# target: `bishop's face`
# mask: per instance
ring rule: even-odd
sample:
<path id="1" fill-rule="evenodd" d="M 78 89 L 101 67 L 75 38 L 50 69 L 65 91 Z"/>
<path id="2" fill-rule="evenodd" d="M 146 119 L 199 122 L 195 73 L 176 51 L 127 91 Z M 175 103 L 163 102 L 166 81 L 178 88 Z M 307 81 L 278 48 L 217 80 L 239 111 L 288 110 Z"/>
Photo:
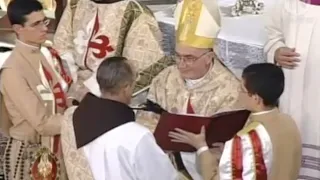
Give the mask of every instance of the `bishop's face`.
<path id="1" fill-rule="evenodd" d="M 208 49 L 203 49 L 191 47 L 179 44 L 176 47 L 176 53 L 175 58 L 177 66 L 178 69 L 183 79 L 198 79 L 204 76 L 208 71 L 212 63 L 213 59 L 213 54 L 212 50 Z"/>
<path id="2" fill-rule="evenodd" d="M 49 21 L 45 16 L 43 11 L 36 11 L 38 12 L 33 12 L 25 17 L 26 21 L 23 25 L 13 25 L 13 28 L 17 34 L 20 40 L 22 40 L 30 44 L 37 45 L 41 44 L 45 42 L 47 38 L 48 27 Z"/>

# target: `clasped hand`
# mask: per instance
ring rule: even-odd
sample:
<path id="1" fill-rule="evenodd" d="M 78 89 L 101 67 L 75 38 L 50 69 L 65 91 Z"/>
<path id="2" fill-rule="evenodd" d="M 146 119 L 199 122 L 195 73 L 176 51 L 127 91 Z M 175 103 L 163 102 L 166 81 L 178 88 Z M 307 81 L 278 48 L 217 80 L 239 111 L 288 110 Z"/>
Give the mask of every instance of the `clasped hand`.
<path id="1" fill-rule="evenodd" d="M 299 60 L 300 54 L 296 52 L 295 48 L 281 47 L 282 48 L 278 48 L 275 53 L 275 59 L 276 63 L 278 63 L 281 67 L 289 69 L 294 69 L 298 64 L 296 63 L 300 62 L 300 58 Z"/>

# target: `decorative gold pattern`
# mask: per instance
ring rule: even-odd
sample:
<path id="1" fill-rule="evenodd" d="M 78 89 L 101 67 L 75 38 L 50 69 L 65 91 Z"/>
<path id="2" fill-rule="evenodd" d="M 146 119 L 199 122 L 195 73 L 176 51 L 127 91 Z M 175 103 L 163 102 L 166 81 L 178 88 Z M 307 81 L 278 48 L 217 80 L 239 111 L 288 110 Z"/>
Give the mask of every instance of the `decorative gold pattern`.
<path id="1" fill-rule="evenodd" d="M 78 149 L 77 149 L 75 140 L 75 136 L 74 132 L 73 123 L 72 116 L 73 118 L 73 113 L 76 107 L 70 107 L 65 113 L 66 120 L 62 122 L 61 137 L 62 149 L 65 163 L 67 170 L 68 178 L 71 180 L 94 180 L 90 167 L 83 150 L 82 148 Z"/>
<path id="2" fill-rule="evenodd" d="M 125 1 L 109 4 L 100 4 L 98 5 L 90 1 L 79 1 L 75 13 L 73 17 L 70 9 L 64 12 L 57 30 L 54 41 L 56 48 L 62 56 L 67 53 L 74 52 L 76 61 L 71 63 L 75 64 L 80 68 L 77 72 L 78 78 L 77 82 L 72 87 L 74 93 L 73 96 L 80 100 L 89 90 L 83 86 L 83 82 L 91 76 L 92 72 L 86 69 L 82 60 L 82 55 L 76 49 L 73 38 L 78 36 L 80 32 L 86 30 L 89 22 L 94 16 L 98 9 L 100 18 L 100 22 L 111 19 L 114 20 L 107 23 L 101 23 L 100 26 L 100 30 L 97 35 L 103 34 L 109 37 L 111 45 L 115 48 L 115 53 L 109 56 L 117 55 L 121 55 L 129 59 L 135 69 L 140 75 L 135 92 L 137 92 L 147 87 L 150 83 L 153 77 L 166 67 L 172 64 L 171 58 L 166 58 L 161 46 L 162 34 L 158 26 L 156 19 L 152 16 L 152 12 L 146 7 L 134 1 Z M 88 62 L 95 62 L 98 60 L 91 60 Z M 86 14 L 86 16 L 81 16 L 82 14 Z M 88 58 L 92 58 L 89 54 Z"/>
<path id="3" fill-rule="evenodd" d="M 47 180 L 54 180 L 59 179 L 60 166 L 59 162 L 57 158 L 49 149 L 45 147 L 40 147 L 42 148 L 39 148 L 35 155 L 34 155 L 30 171 L 32 179 Z M 35 165 L 36 166 L 38 171 L 38 174 L 34 175 L 33 169 Z M 55 173 L 53 170 L 53 166 L 55 166 Z M 39 175 L 39 177 L 34 177 L 37 175 Z M 52 178 L 55 177 L 54 179 Z"/>
<path id="4" fill-rule="evenodd" d="M 196 35 L 196 30 L 198 26 L 199 19 L 201 15 L 202 8 L 203 5 L 201 0 L 184 0 L 179 21 L 178 22 L 178 26 L 176 34 L 177 34 L 176 38 L 176 42 L 180 44 L 183 44 L 199 48 L 212 48 L 214 43 L 214 39 Z"/>
<path id="5" fill-rule="evenodd" d="M 193 88 L 187 88 L 184 81 L 180 76 L 179 72 L 175 65 L 167 68 L 154 78 L 149 90 L 148 99 L 157 103 L 163 108 L 169 111 L 177 113 L 185 113 L 185 106 L 188 99 L 190 97 L 193 108 L 196 114 L 207 116 L 210 116 L 218 112 L 233 109 L 238 99 L 238 92 L 237 90 L 240 83 L 232 73 L 217 60 L 215 60 L 213 67 L 199 84 Z M 159 116 L 149 112 L 139 111 L 137 113 L 137 121 L 146 126 L 152 131 L 155 129 Z"/>

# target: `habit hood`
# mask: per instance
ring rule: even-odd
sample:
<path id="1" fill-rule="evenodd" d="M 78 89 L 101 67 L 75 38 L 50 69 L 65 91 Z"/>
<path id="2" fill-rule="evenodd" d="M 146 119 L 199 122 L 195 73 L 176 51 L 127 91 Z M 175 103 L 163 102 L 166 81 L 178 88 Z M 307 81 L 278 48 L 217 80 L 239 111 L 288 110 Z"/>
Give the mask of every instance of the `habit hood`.
<path id="1" fill-rule="evenodd" d="M 135 121 L 135 114 L 133 110 L 127 105 L 116 101 L 105 99 L 99 98 L 92 94 L 88 93 L 81 102 L 78 107 L 75 111 L 73 117 L 73 123 L 75 134 L 77 148 L 80 148 L 86 145 L 105 133 L 117 127 L 127 123 Z"/>

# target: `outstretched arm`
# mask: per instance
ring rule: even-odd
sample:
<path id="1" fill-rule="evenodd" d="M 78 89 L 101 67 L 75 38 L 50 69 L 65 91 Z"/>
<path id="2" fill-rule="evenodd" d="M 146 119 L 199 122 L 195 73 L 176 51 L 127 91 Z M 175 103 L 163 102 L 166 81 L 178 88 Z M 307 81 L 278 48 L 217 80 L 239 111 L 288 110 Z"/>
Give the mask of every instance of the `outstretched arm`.
<path id="1" fill-rule="evenodd" d="M 156 104 L 160 107 L 156 108 L 152 109 L 157 112 L 162 111 L 159 109 L 167 110 L 166 103 L 167 103 L 166 96 L 166 85 L 168 78 L 168 77 L 171 72 L 172 67 L 168 67 L 160 73 L 153 79 L 148 92 L 147 99 Z M 136 116 L 137 122 L 146 126 L 152 131 L 154 131 L 157 125 L 158 121 L 160 117 L 159 113 L 158 114 L 153 112 L 145 111 L 137 111 Z"/>
<path id="2" fill-rule="evenodd" d="M 160 115 L 157 114 L 151 111 L 138 110 L 136 114 L 136 121 L 140 124 L 144 125 L 145 126 L 151 131 L 153 132 L 155 129 L 157 125 Z M 159 84 L 155 81 L 154 80 L 150 86 L 147 97 L 147 101 L 148 100 L 154 103 L 158 103 L 157 93 L 156 90 L 158 85 Z"/>

